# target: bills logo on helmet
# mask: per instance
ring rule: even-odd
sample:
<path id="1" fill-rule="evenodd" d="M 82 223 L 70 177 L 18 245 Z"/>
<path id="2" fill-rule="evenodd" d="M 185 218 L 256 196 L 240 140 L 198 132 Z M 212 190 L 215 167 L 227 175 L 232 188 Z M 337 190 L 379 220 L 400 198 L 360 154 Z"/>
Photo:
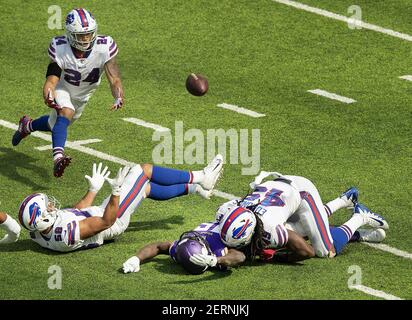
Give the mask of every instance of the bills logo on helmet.
<path id="1" fill-rule="evenodd" d="M 41 215 L 41 211 L 40 206 L 36 203 L 38 202 L 34 202 L 29 208 L 30 218 L 29 226 L 31 226 L 33 224 L 34 227 L 36 227 L 36 218 Z"/>
<path id="2" fill-rule="evenodd" d="M 73 13 L 69 13 L 66 18 L 66 25 L 71 24 L 72 24 L 75 18 Z"/>
<path id="3" fill-rule="evenodd" d="M 240 227 L 233 230 L 232 237 L 235 239 L 240 239 L 245 236 L 247 229 L 251 227 L 253 224 L 249 219 L 245 221 L 245 220 L 242 221 L 243 225 L 243 226 Z"/>

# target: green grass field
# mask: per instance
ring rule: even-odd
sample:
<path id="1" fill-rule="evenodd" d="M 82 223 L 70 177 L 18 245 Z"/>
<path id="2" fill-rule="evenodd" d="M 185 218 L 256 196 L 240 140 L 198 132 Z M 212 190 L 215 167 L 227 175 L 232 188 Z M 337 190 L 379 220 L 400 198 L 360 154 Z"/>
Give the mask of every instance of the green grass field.
<path id="1" fill-rule="evenodd" d="M 68 141 L 97 138 L 103 140 L 87 147 L 137 163 L 152 162 L 152 150 L 157 143 L 152 141 L 152 130 L 124 122 L 121 118 L 134 117 L 174 129 L 175 121 L 183 121 L 185 129 L 197 128 L 206 134 L 206 129 L 260 129 L 261 169 L 308 177 L 316 184 L 324 201 L 332 200 L 352 184 L 360 189 L 360 201 L 387 218 L 390 225 L 384 244 L 412 253 L 411 156 L 412 112 L 411 83 L 397 77 L 412 74 L 410 62 L 411 42 L 368 30 L 352 30 L 344 23 L 292 8 L 269 0 L 207 1 L 105 1 L 99 1 L 60 1 L 63 18 L 69 10 L 80 5 L 90 10 L 97 19 L 100 34 L 112 35 L 119 47 L 118 58 L 127 100 L 123 110 L 114 113 L 108 110 L 113 101 L 106 78 L 90 101 L 80 120 L 69 128 Z M 174 240 L 183 232 L 213 218 L 215 209 L 226 200 L 216 197 L 208 201 L 194 195 L 165 202 L 143 201 L 123 237 L 97 249 L 64 254 L 49 252 L 37 246 L 24 231 L 18 243 L 0 247 L 0 299 L 358 299 L 379 299 L 363 292 L 348 289 L 349 267 L 355 265 L 362 267 L 362 285 L 405 299 L 412 299 L 412 268 L 410 260 L 360 244 L 350 244 L 337 259 L 312 259 L 296 265 L 280 265 L 252 263 L 225 273 L 209 271 L 199 276 L 188 275 L 167 256 L 161 256 L 142 266 L 140 273 L 125 275 L 119 272 L 122 263 L 146 243 L 159 240 Z M 41 93 L 48 61 L 47 48 L 52 37 L 62 34 L 64 30 L 49 30 L 47 26 L 49 1 L 18 1 L 3 1 L 1 8 L 0 84 L 2 89 L 0 119 L 17 124 L 23 113 L 35 118 L 50 112 L 43 103 Z M 36 137 L 29 137 L 16 148 L 10 146 L 13 130 L 0 126 L 0 209 L 17 218 L 17 209 L 22 199 L 31 192 L 42 191 L 53 195 L 67 207 L 81 199 L 88 187 L 84 178 L 98 158 L 70 149 L 65 150 L 75 159 L 61 180 L 53 177 L 50 151 L 39 151 L 34 148 L 48 143 Z M 410 4 L 408 0 L 358 0 L 365 21 L 404 33 L 412 34 L 412 26 L 408 11 Z M 253 176 L 241 175 L 242 165 L 226 163 L 224 176 L 217 187 L 220 191 L 243 196 Z M 209 92 L 202 98 L 189 95 L 183 86 L 190 71 L 208 76 Z M 306 4 L 348 16 L 347 9 L 353 1 L 301 0 Z M 48 267 L 59 265 L 63 272 L 63 290 L 48 290 Z M 223 102 L 248 108 L 267 115 L 262 118 L 253 118 L 215 107 Z M 348 105 L 306 92 L 318 88 L 358 100 Z M 332 216 L 331 223 L 340 225 L 350 216 L 343 210 Z M 180 169 L 201 169 L 203 165 L 171 165 Z M 97 204 L 111 191 L 106 185 L 97 198 Z M 120 165 L 106 161 L 113 173 Z"/>

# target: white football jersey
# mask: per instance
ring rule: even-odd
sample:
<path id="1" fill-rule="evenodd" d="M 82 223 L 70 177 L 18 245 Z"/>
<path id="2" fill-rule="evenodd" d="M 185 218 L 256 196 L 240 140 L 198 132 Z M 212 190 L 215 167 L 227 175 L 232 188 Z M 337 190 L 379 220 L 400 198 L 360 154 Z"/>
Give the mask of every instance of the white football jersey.
<path id="1" fill-rule="evenodd" d="M 65 209 L 57 211 L 57 218 L 50 233 L 45 235 L 37 231 L 29 233 L 32 239 L 41 246 L 48 249 L 61 252 L 67 252 L 76 250 L 82 248 L 90 248 L 99 246 L 103 244 L 103 237 L 99 234 L 84 240 L 80 240 L 80 229 L 79 225 L 80 221 L 92 216 L 103 216 L 104 210 L 100 207 L 94 206 L 80 210 L 76 209 Z"/>
<path id="2" fill-rule="evenodd" d="M 101 82 L 101 77 L 104 72 L 104 67 L 105 63 L 117 55 L 118 51 L 117 45 L 110 36 L 106 36 L 98 35 L 92 50 L 88 52 L 84 58 L 76 58 L 72 48 L 66 36 L 61 36 L 53 38 L 48 49 L 48 54 L 51 60 L 57 63 L 62 70 L 62 73 L 56 89 L 62 89 L 69 92 L 71 99 L 84 102 L 88 101 L 91 96 Z"/>
<path id="3" fill-rule="evenodd" d="M 289 180 L 285 179 L 282 181 L 268 181 L 258 185 L 255 187 L 254 191 L 243 200 L 240 205 L 245 207 L 258 204 L 254 210 L 263 223 L 264 229 L 263 237 L 266 243 L 267 248 L 280 248 L 285 246 L 288 241 L 288 233 L 285 225 L 288 220 L 295 212 L 298 208 L 301 202 L 301 199 L 298 191 L 291 185 Z"/>

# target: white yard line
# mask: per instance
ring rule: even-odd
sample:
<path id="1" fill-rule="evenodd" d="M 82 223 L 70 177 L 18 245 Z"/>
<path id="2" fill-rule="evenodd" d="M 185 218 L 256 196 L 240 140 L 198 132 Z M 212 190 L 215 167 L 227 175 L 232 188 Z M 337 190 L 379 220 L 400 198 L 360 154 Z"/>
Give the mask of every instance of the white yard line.
<path id="1" fill-rule="evenodd" d="M 409 81 L 412 81 L 412 75 L 407 75 L 399 77 L 401 79 Z"/>
<path id="2" fill-rule="evenodd" d="M 290 6 L 300 10 L 302 10 L 323 16 L 329 18 L 352 24 L 353 24 L 362 28 L 381 33 L 408 41 L 412 41 L 412 36 L 407 34 L 402 33 L 389 29 L 385 28 L 372 24 L 357 20 L 325 10 L 314 7 L 294 1 L 286 0 L 272 0 L 272 1 Z"/>
<path id="3" fill-rule="evenodd" d="M 137 125 L 152 129 L 156 131 L 163 132 L 170 131 L 170 129 L 168 128 L 163 127 L 159 125 L 147 122 L 143 120 L 135 118 L 123 118 L 123 120 Z"/>
<path id="4" fill-rule="evenodd" d="M 92 143 L 100 142 L 103 140 L 97 139 L 89 139 L 87 140 L 80 140 L 72 142 L 73 144 L 79 146 Z M 44 145 L 46 146 L 35 147 L 35 149 L 41 151 L 50 150 L 52 149 L 52 145 Z"/>
<path id="5" fill-rule="evenodd" d="M 265 114 L 258 113 L 254 111 L 244 108 L 234 105 L 223 103 L 217 105 L 218 107 L 233 111 L 238 113 L 246 115 L 252 117 L 257 118 L 261 117 L 265 117 Z"/>
<path id="6" fill-rule="evenodd" d="M 386 300 L 404 300 L 396 296 L 386 293 L 382 291 L 376 290 L 372 288 L 361 285 L 352 285 L 354 286 L 350 286 L 349 289 L 353 289 L 358 290 L 365 293 L 369 295 L 372 295 L 377 297 L 382 298 Z"/>
<path id="7" fill-rule="evenodd" d="M 412 254 L 395 248 L 389 246 L 384 244 L 370 243 L 363 242 L 363 244 L 367 245 L 373 248 L 383 251 L 393 254 L 397 256 L 412 260 Z"/>
<path id="8" fill-rule="evenodd" d="M 312 90 L 308 90 L 308 92 L 325 97 L 330 99 L 339 101 L 344 103 L 349 104 L 356 102 L 356 100 L 342 96 L 319 89 L 316 89 Z"/>

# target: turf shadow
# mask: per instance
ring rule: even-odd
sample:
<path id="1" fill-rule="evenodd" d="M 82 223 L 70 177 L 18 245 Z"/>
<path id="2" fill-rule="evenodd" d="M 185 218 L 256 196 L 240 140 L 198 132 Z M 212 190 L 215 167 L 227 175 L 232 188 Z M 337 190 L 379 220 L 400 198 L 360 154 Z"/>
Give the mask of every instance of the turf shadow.
<path id="1" fill-rule="evenodd" d="M 182 225 L 184 221 L 184 217 L 176 215 L 171 217 L 163 219 L 158 220 L 144 221 L 139 221 L 131 222 L 125 232 L 133 231 L 146 230 L 160 229 L 161 230 L 169 229 L 169 230 L 174 228 L 170 227 L 169 224 L 180 225 Z"/>
<path id="2" fill-rule="evenodd" d="M 44 190 L 48 189 L 47 185 L 45 186 L 38 184 L 39 180 L 43 180 L 39 182 L 47 182 L 50 178 L 48 171 L 44 168 L 36 165 L 35 163 L 38 159 L 35 158 L 23 153 L 15 151 L 16 150 L 12 148 L 0 147 L 0 175 L 1 175 L 9 179 L 31 187 L 35 191 L 40 190 Z M 33 175 L 22 175 L 19 173 L 19 169 L 23 169 L 28 170 L 33 172 Z M 31 176 L 35 179 L 30 179 L 29 176 Z"/>
<path id="3" fill-rule="evenodd" d="M 31 251 L 43 254 L 50 255 L 61 255 L 62 253 L 49 250 L 44 248 L 40 246 L 36 243 L 29 239 L 25 239 L 23 240 L 19 240 L 16 242 L 10 244 L 2 245 L 0 247 L 0 253 L 3 252 L 14 252 L 27 251 Z"/>
<path id="4" fill-rule="evenodd" d="M 218 280 L 229 276 L 233 272 L 230 270 L 224 271 L 220 271 L 216 269 L 211 269 L 207 270 L 204 274 L 197 276 L 191 275 L 180 265 L 174 262 L 170 259 L 155 258 L 151 261 L 156 262 L 155 269 L 163 273 L 171 274 L 176 275 L 188 275 L 192 279 L 184 280 L 180 280 L 172 283 L 177 284 L 182 284 L 195 283 L 213 280 Z M 194 276 L 197 279 L 193 279 Z"/>

